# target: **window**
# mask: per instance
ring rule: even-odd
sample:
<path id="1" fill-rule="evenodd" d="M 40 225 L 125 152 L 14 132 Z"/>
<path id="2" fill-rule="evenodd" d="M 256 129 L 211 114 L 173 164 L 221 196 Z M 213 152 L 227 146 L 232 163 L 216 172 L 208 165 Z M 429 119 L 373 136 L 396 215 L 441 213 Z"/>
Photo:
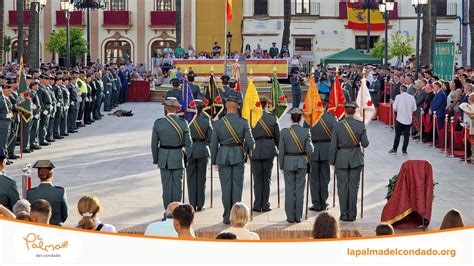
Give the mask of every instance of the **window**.
<path id="1" fill-rule="evenodd" d="M 254 15 L 268 15 L 268 0 L 254 0 Z"/>
<path id="2" fill-rule="evenodd" d="M 126 60 L 131 59 L 131 44 L 126 41 L 110 41 L 106 43 L 105 48 L 105 56 L 106 54 L 105 62 L 106 64 L 115 63 L 125 62 Z"/>
<path id="3" fill-rule="evenodd" d="M 156 0 L 156 10 L 159 11 L 175 11 L 175 1 L 173 0 Z"/>
<path id="4" fill-rule="evenodd" d="M 358 50 L 367 50 L 367 36 L 356 36 L 355 39 L 355 49 Z M 371 49 L 374 48 L 375 44 L 379 40 L 380 36 L 371 36 L 370 39 L 370 47 Z"/>
<path id="5" fill-rule="evenodd" d="M 301 39 L 295 39 L 295 52 L 311 52 L 312 50 L 312 39 L 308 38 L 303 38 Z"/>
<path id="6" fill-rule="evenodd" d="M 110 3 L 110 10 L 115 11 L 125 11 L 126 9 L 126 0 L 111 0 Z"/>
<path id="7" fill-rule="evenodd" d="M 295 14 L 310 14 L 310 0 L 294 0 L 295 10 Z"/>
<path id="8" fill-rule="evenodd" d="M 156 57 L 159 55 L 163 55 L 163 49 L 167 47 L 167 44 L 169 44 L 169 47 L 173 49 L 173 52 L 176 47 L 176 43 L 172 41 L 166 41 L 156 40 L 158 41 L 154 41 L 151 46 L 151 53 L 152 57 Z"/>
<path id="9" fill-rule="evenodd" d="M 12 44 L 11 49 L 11 57 L 12 55 L 11 61 L 13 62 L 17 60 L 18 56 L 18 49 L 19 49 L 18 45 L 18 41 L 14 41 Z M 23 54 L 23 61 L 26 62 L 27 62 L 28 59 L 27 54 L 28 56 L 27 50 L 28 52 L 28 40 L 26 40 L 24 41 Z"/>

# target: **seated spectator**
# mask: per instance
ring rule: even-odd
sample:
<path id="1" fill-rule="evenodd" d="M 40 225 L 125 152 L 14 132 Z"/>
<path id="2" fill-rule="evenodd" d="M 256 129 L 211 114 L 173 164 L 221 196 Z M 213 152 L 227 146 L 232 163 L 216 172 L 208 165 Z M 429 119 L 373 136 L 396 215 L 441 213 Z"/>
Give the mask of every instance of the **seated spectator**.
<path id="1" fill-rule="evenodd" d="M 15 219 L 15 215 L 7 208 L 4 206 L 0 204 L 0 217 L 8 218 L 13 219 Z"/>
<path id="2" fill-rule="evenodd" d="M 100 212 L 101 206 L 99 201 L 97 197 L 93 196 L 84 196 L 79 200 L 78 205 L 78 212 L 82 217 L 78 224 L 77 224 L 72 227 L 90 230 L 108 232 L 117 232 L 116 228 L 112 225 L 102 223 L 98 218 L 98 213 Z"/>
<path id="3" fill-rule="evenodd" d="M 50 220 L 52 216 L 52 208 L 50 204 L 47 200 L 41 199 L 40 199 L 33 201 L 31 204 L 31 210 L 30 214 L 31 218 L 30 218 L 32 222 L 40 223 L 45 224 L 50 224 Z"/>
<path id="4" fill-rule="evenodd" d="M 450 94 L 451 98 L 450 102 L 448 102 L 447 111 L 447 115 L 448 113 L 449 117 L 453 117 L 453 116 L 460 111 L 459 106 L 461 103 L 462 96 L 462 92 L 460 89 L 456 89 L 455 91 Z"/>
<path id="5" fill-rule="evenodd" d="M 178 206 L 173 210 L 173 216 L 174 222 L 173 224 L 176 231 L 178 235 L 178 238 L 195 238 L 195 236 L 191 228 L 191 226 L 194 220 L 194 209 L 191 205 L 187 204 L 182 204 Z"/>
<path id="6" fill-rule="evenodd" d="M 66 193 L 65 189 L 63 187 L 55 186 L 52 184 L 54 177 L 54 173 L 53 169 L 55 168 L 54 164 L 48 160 L 40 160 L 35 163 L 33 167 L 38 169 L 38 176 L 40 180 L 40 184 L 36 188 L 28 189 L 26 199 L 31 203 L 39 199 L 43 199 L 47 201 L 52 209 L 51 224 L 54 225 L 62 225 L 67 220 L 68 216 L 68 205 Z"/>
<path id="7" fill-rule="evenodd" d="M 380 223 L 376 228 L 376 234 L 377 236 L 388 235 L 394 235 L 394 227 L 393 229 L 392 225 L 385 223 Z"/>
<path id="8" fill-rule="evenodd" d="M 316 219 L 314 223 L 314 225 L 312 233 L 312 238 L 316 239 L 339 238 L 339 227 L 337 219 L 327 211 L 323 211 L 325 212 L 320 213 Z"/>
<path id="9" fill-rule="evenodd" d="M 234 233 L 228 232 L 221 232 L 221 233 L 217 235 L 216 239 L 227 240 L 236 240 L 237 238 L 237 237 Z"/>
<path id="10" fill-rule="evenodd" d="M 442 223 L 440 227 L 440 230 L 464 227 L 464 223 L 462 214 L 457 210 L 455 209 L 451 209 L 451 210 L 447 212 L 443 219 Z"/>
<path id="11" fill-rule="evenodd" d="M 9 210 L 12 211 L 13 205 L 20 199 L 19 197 L 17 185 L 15 181 L 11 178 L 6 175 L 5 174 L 6 167 L 7 163 L 7 156 L 5 151 L 0 146 L 0 204 L 4 206 Z"/>
<path id="12" fill-rule="evenodd" d="M 174 228 L 173 213 L 174 209 L 182 203 L 177 202 L 173 202 L 168 205 L 165 215 L 165 216 L 161 221 L 150 223 L 147 227 L 145 231 L 144 235 L 149 236 L 155 236 L 174 237 L 178 237 L 178 235 Z"/>
<path id="13" fill-rule="evenodd" d="M 246 227 L 250 219 L 250 212 L 248 207 L 244 204 L 240 202 L 236 202 L 233 206 L 230 213 L 230 219 L 231 227 L 225 230 L 221 233 L 229 232 L 235 234 L 239 240 L 258 240 L 260 239 L 257 233 L 249 231 Z"/>
<path id="14" fill-rule="evenodd" d="M 19 212 L 16 216 L 17 221 L 18 220 L 27 221 L 31 221 L 31 218 L 30 213 L 29 213 L 22 211 L 23 212 Z"/>
<path id="15" fill-rule="evenodd" d="M 25 199 L 22 199 L 18 201 L 14 204 L 12 211 L 15 215 L 17 215 L 21 212 L 25 212 L 29 214 L 31 210 L 31 205 L 29 201 Z"/>

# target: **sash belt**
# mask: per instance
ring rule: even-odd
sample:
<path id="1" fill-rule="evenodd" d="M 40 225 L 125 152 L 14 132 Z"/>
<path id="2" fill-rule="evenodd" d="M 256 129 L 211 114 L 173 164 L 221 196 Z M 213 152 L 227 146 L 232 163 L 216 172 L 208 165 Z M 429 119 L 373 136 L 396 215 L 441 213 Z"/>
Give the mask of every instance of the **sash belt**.
<path id="1" fill-rule="evenodd" d="M 326 143 L 331 142 L 331 139 L 324 139 L 320 140 L 312 140 L 312 143 Z"/>
<path id="2" fill-rule="evenodd" d="M 182 146 L 172 146 L 160 145 L 161 150 L 162 149 L 173 150 L 178 150 L 182 149 Z"/>

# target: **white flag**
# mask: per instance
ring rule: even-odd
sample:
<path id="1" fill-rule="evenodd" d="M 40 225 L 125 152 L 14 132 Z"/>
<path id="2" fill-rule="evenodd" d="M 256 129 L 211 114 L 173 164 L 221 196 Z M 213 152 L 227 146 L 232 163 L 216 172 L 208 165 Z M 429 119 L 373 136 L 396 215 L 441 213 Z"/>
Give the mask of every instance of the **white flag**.
<path id="1" fill-rule="evenodd" d="M 356 102 L 359 107 L 356 110 L 354 117 L 358 120 L 362 122 L 366 121 L 364 122 L 367 126 L 375 116 L 376 112 L 375 108 L 372 101 L 369 91 L 367 87 L 367 81 L 364 77 L 361 81 L 361 88 L 359 89 L 357 97 Z"/>

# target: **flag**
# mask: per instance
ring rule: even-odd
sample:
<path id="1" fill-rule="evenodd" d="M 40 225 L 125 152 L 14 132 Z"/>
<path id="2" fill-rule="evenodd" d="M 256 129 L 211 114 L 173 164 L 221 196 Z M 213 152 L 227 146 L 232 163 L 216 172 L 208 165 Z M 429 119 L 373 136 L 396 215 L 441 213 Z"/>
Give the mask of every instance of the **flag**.
<path id="1" fill-rule="evenodd" d="M 361 30 L 366 31 L 368 27 L 368 11 L 370 14 L 370 27 L 371 31 L 381 31 L 385 30 L 385 24 L 383 16 L 381 12 L 379 11 L 377 3 L 376 4 L 374 0 L 369 3 L 369 11 L 365 5 L 368 3 L 359 2 L 353 3 L 347 3 L 347 15 L 348 21 L 347 28 L 355 30 Z"/>
<path id="2" fill-rule="evenodd" d="M 240 73 L 240 67 L 237 60 L 236 61 L 233 65 L 233 73 L 234 77 L 237 81 L 235 89 L 238 93 L 241 93 Z"/>
<path id="3" fill-rule="evenodd" d="M 317 123 L 323 114 L 324 110 L 320 97 L 319 93 L 316 87 L 314 80 L 314 75 L 311 75 L 310 80 L 310 85 L 308 90 L 304 101 L 303 110 L 305 113 L 304 118 L 308 124 L 314 127 Z"/>
<path id="4" fill-rule="evenodd" d="M 181 92 L 180 103 L 181 107 L 178 113 L 179 117 L 180 116 L 190 123 L 193 121 L 197 113 L 197 110 L 196 103 L 194 100 L 191 88 L 189 85 L 188 81 L 185 79 L 183 82 L 183 87 Z"/>
<path id="5" fill-rule="evenodd" d="M 259 121 L 263 114 L 263 110 L 260 101 L 258 93 L 253 81 L 252 78 L 249 81 L 248 87 L 245 96 L 242 111 L 242 117 L 247 120 L 248 120 L 252 128 L 256 126 L 258 121 Z"/>
<path id="6" fill-rule="evenodd" d="M 371 121 L 376 113 L 375 107 L 374 106 L 368 89 L 366 84 L 366 78 L 361 79 L 361 87 L 358 92 L 357 99 L 356 97 L 356 102 L 359 106 L 356 110 L 354 117 L 358 120 L 365 123 L 367 126 Z M 364 112 L 365 109 L 365 114 Z"/>
<path id="7" fill-rule="evenodd" d="M 204 113 L 208 115 L 211 119 L 212 121 L 216 121 L 217 120 L 219 115 L 223 110 L 223 100 L 219 93 L 217 86 L 215 82 L 214 77 L 212 74 L 209 81 L 209 85 L 205 88 L 205 97 L 202 102 L 206 105 L 203 109 Z"/>
<path id="8" fill-rule="evenodd" d="M 23 62 L 23 58 L 21 58 L 20 61 L 19 78 L 19 82 L 17 92 L 18 93 L 17 108 L 20 112 L 20 115 L 24 122 L 27 123 L 32 119 L 31 102 L 31 100 L 28 87 L 26 80 L 26 75 L 24 72 Z"/>
<path id="9" fill-rule="evenodd" d="M 279 118 L 280 118 L 284 115 L 287 110 L 288 106 L 287 100 L 282 89 L 281 88 L 280 84 L 279 84 L 277 75 L 274 75 L 272 82 L 272 89 L 270 92 L 270 101 L 268 104 L 268 110 L 270 111 Z"/>
<path id="10" fill-rule="evenodd" d="M 232 0 L 227 0 L 226 9 L 226 18 L 228 22 L 232 21 L 233 19 L 233 15 Z"/>
<path id="11" fill-rule="evenodd" d="M 342 118 L 345 114 L 345 109 L 344 105 L 345 103 L 345 99 L 340 82 L 339 81 L 339 77 L 340 76 L 336 75 L 333 87 L 330 93 L 330 97 L 328 105 L 328 112 L 335 115 L 339 121 L 340 120 L 343 119 Z"/>

